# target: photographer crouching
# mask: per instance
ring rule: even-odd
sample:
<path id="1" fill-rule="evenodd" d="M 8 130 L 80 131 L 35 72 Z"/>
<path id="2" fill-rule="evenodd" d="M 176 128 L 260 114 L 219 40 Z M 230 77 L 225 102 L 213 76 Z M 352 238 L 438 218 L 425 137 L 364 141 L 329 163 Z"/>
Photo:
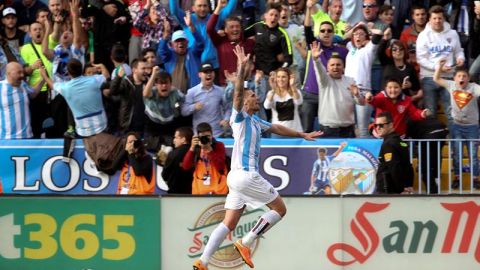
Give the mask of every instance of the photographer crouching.
<path id="1" fill-rule="evenodd" d="M 126 157 L 123 158 L 124 162 L 120 174 L 117 194 L 132 195 L 144 195 L 153 194 L 155 189 L 155 182 L 153 179 L 153 168 L 151 156 L 146 152 L 144 144 L 139 135 L 133 132 L 127 134 L 125 146 Z"/>
<path id="2" fill-rule="evenodd" d="M 197 135 L 193 136 L 191 146 L 183 160 L 182 166 L 185 171 L 194 168 L 192 187 L 192 194 L 228 194 L 228 189 L 226 179 L 228 171 L 226 164 L 226 156 L 225 145 L 221 142 L 216 141 L 213 137 L 212 127 L 207 123 L 203 122 L 196 127 Z"/>

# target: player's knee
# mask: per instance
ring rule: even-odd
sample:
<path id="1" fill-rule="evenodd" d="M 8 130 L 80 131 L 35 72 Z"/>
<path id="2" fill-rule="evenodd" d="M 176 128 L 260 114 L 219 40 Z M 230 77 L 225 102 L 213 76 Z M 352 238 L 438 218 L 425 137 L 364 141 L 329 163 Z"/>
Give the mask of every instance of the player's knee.
<path id="1" fill-rule="evenodd" d="M 276 210 L 277 212 L 282 218 L 286 215 L 287 211 L 286 207 L 283 205 L 283 207 L 279 207 L 281 208 Z"/>
<path id="2" fill-rule="evenodd" d="M 223 222 L 226 227 L 231 231 L 233 231 L 236 227 L 236 223 L 228 221 L 229 220 L 224 220 Z"/>

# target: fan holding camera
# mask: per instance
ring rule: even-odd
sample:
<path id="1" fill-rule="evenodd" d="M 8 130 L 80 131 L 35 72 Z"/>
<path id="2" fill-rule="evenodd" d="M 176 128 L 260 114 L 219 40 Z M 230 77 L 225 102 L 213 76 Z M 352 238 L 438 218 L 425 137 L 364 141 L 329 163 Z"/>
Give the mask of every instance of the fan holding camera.
<path id="1" fill-rule="evenodd" d="M 227 194 L 228 190 L 226 182 L 226 176 L 228 172 L 226 164 L 226 156 L 225 145 L 221 142 L 216 141 L 213 135 L 212 128 L 209 123 L 202 122 L 197 127 L 197 135 L 193 136 L 190 149 L 185 156 L 182 164 L 183 170 L 187 170 L 194 168 L 192 187 L 192 194 Z"/>

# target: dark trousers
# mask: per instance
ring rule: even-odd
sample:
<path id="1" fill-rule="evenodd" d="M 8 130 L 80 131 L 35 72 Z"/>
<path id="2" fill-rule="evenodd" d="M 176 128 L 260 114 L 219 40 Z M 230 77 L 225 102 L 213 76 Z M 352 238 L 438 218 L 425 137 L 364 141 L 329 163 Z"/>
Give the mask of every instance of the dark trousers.
<path id="1" fill-rule="evenodd" d="M 355 138 L 355 130 L 354 125 L 343 127 L 339 127 L 335 128 L 326 126 L 320 125 L 320 129 L 323 133 L 322 138 Z"/>

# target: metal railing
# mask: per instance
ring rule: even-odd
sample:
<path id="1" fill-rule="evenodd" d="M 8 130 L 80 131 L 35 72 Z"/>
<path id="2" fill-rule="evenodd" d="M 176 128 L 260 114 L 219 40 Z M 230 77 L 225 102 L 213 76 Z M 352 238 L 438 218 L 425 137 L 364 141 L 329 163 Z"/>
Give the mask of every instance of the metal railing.
<path id="1" fill-rule="evenodd" d="M 480 189 L 476 189 L 474 181 L 478 175 L 474 175 L 474 169 L 478 170 L 479 166 L 478 161 L 478 147 L 480 143 L 480 139 L 406 139 L 405 141 L 409 143 L 410 159 L 414 166 L 415 176 L 414 187 L 419 194 L 447 194 L 458 193 L 462 194 L 471 193 L 480 193 Z M 458 179 L 459 183 L 458 188 L 452 188 L 452 185 L 455 180 L 454 163 L 458 164 Z M 461 143 L 462 147 L 458 147 L 458 154 L 454 150 L 455 145 L 459 146 Z M 462 157 L 455 160 L 455 156 Z M 473 159 L 474 155 L 477 155 L 477 159 Z M 474 151 L 469 151 L 469 149 L 474 149 Z M 475 160 L 477 164 L 474 164 Z"/>

